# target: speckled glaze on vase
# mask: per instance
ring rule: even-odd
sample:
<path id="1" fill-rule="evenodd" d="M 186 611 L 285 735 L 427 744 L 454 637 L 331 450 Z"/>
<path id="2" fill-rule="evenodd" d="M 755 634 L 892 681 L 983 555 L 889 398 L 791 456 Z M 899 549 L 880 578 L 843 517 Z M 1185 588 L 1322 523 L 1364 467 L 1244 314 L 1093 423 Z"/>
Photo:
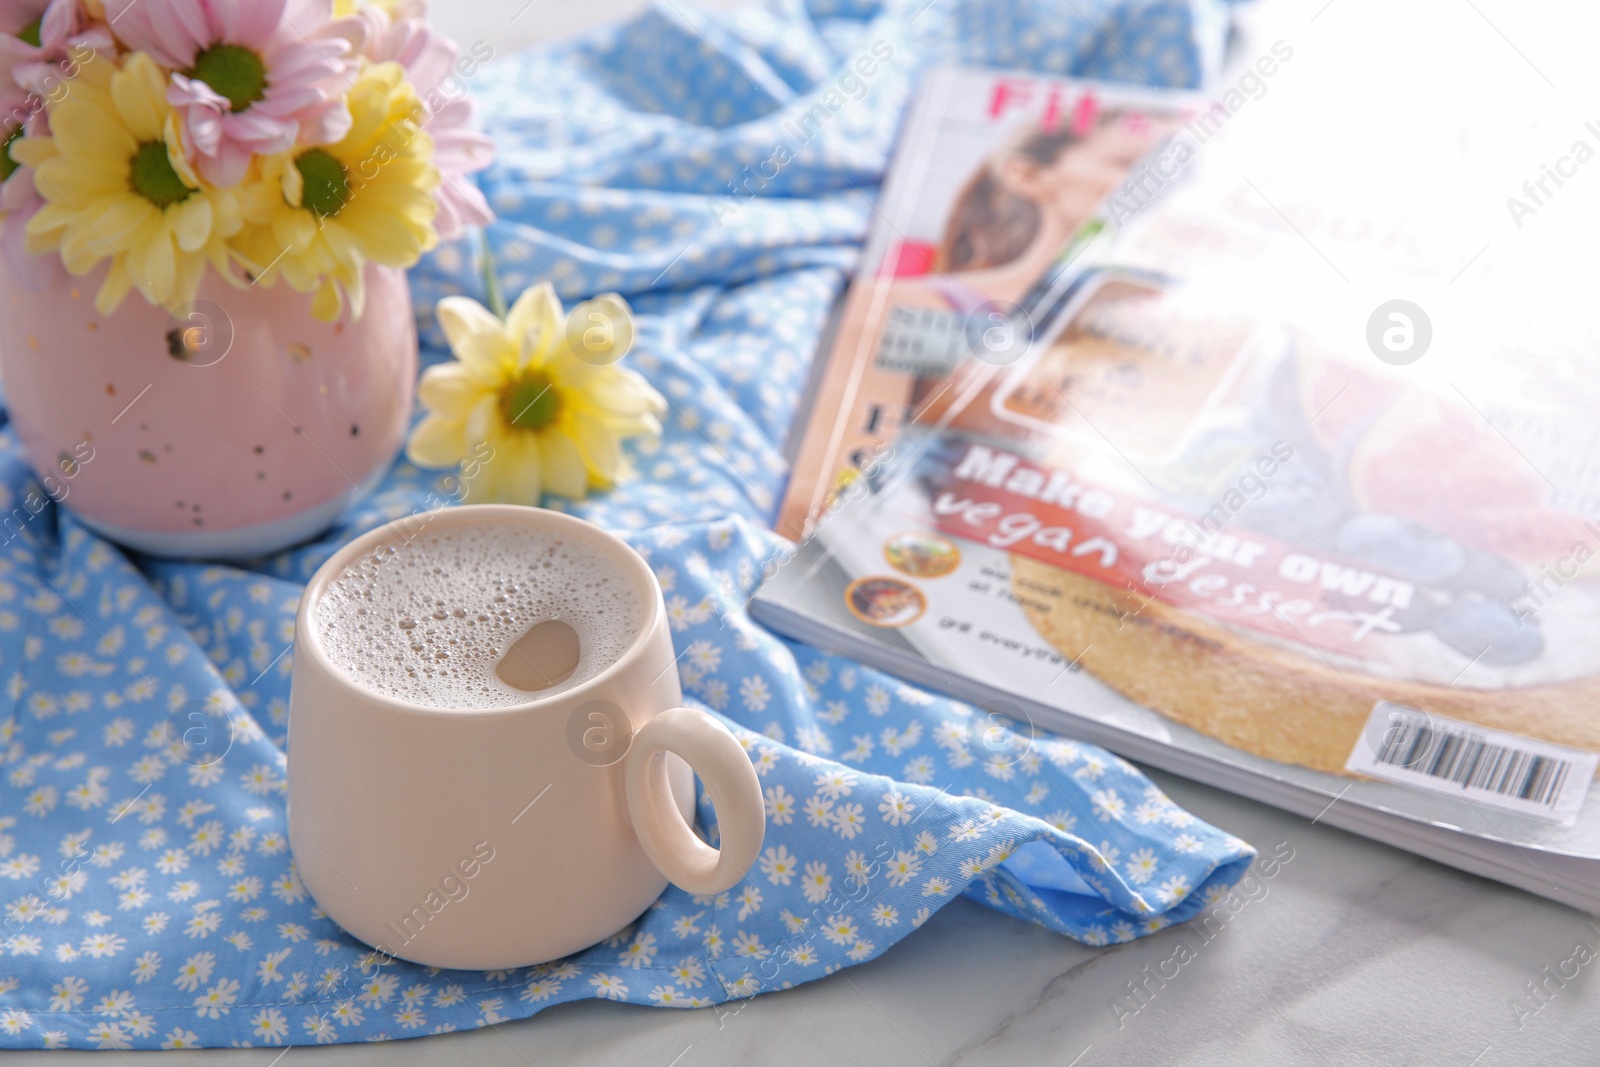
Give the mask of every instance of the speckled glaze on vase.
<path id="1" fill-rule="evenodd" d="M 236 289 L 208 275 L 193 304 L 174 316 L 132 292 L 110 316 L 99 316 L 92 303 L 101 277 L 69 278 L 52 262 L 38 273 L 20 272 L 0 256 L 0 367 L 9 414 L 33 467 L 53 496 L 96 531 L 131 548 L 156 555 L 239 558 L 275 551 L 319 533 L 349 504 L 377 484 L 403 441 L 409 421 L 417 363 L 416 325 L 404 271 L 368 266 L 364 315 L 330 324 L 312 318 L 309 297 L 282 285 Z"/>

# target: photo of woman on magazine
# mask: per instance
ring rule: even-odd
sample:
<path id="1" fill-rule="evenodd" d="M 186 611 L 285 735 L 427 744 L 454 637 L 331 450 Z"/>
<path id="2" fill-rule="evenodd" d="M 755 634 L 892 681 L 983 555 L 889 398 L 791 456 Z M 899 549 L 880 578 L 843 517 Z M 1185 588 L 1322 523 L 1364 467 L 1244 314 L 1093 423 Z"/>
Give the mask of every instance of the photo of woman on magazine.
<path id="1" fill-rule="evenodd" d="M 847 366 L 862 368 L 852 408 L 876 413 L 868 428 L 845 424 L 839 455 L 847 458 L 829 484 L 813 495 L 824 498 L 850 481 L 866 447 L 886 438 L 907 420 L 932 414 L 953 395 L 952 377 L 966 372 L 939 358 L 886 366 L 879 351 L 891 318 L 930 312 L 946 330 L 1010 329 L 1008 317 L 1048 273 L 1085 224 L 1094 224 L 1103 201 L 1122 184 L 1135 164 L 1166 138 L 1176 120 L 1137 109 L 1098 107 L 1092 94 L 1083 96 L 1071 116 L 1049 126 L 1033 122 L 1018 128 L 976 164 L 949 206 L 937 245 L 900 240 L 876 277 L 854 287 L 846 301 L 834 347 Z M 798 463 L 790 500 L 803 490 L 808 470 Z M 991 366 L 983 363 L 973 370 L 985 373 Z"/>
<path id="2" fill-rule="evenodd" d="M 989 303 L 1015 304 L 1041 279 L 1079 228 L 1095 217 L 1102 203 L 1127 177 L 1130 169 L 1167 135 L 1167 125 L 1141 111 L 1079 108 L 1073 119 L 1057 127 L 1024 126 L 978 163 L 950 206 L 941 237 L 923 273 L 881 279 L 847 316 L 840 335 L 876 339 L 889 308 L 930 308 L 970 315 Z"/>

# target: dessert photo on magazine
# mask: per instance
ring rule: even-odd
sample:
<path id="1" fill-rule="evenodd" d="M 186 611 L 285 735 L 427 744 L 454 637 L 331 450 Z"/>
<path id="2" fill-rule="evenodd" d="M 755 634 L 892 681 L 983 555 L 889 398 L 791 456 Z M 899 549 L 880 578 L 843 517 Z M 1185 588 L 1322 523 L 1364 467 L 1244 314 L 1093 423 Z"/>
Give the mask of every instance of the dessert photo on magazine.
<path id="1" fill-rule="evenodd" d="M 1582 907 L 1599 908 L 1600 812 L 1588 795 L 1600 756 L 1600 726 L 1591 713 L 1600 692 L 1600 525 L 1587 516 L 1600 482 L 1571 445 L 1594 437 L 1583 415 L 1595 392 L 1554 342 L 1538 347 L 1492 320 L 1444 363 L 1405 365 L 1416 324 L 1404 308 L 1374 317 L 1367 337 L 1353 336 L 1335 296 L 1275 274 L 1273 249 L 1300 237 L 1279 219 L 1244 210 L 1228 161 L 1249 158 L 1248 142 L 1191 175 L 1080 260 L 1038 335 L 997 354 L 970 343 L 936 382 L 913 381 L 914 411 L 903 431 L 859 464 L 792 560 L 758 593 L 753 610 L 768 626 L 832 646 L 1026 724 L 1103 743 L 1116 751 Z M 949 280 L 887 296 L 891 316 Z M 1407 269 L 1427 271 L 1425 241 Z"/>

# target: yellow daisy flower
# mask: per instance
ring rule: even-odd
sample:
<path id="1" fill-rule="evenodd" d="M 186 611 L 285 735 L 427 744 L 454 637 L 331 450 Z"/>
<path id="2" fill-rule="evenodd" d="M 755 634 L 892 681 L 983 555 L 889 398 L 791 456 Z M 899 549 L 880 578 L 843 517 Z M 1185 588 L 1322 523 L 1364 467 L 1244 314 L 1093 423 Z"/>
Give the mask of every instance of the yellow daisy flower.
<path id="1" fill-rule="evenodd" d="M 362 6 L 371 6 L 382 10 L 392 17 L 397 18 L 412 16 L 421 17 L 423 13 L 422 6 L 418 0 L 333 0 L 333 17 L 338 18 L 346 17 L 356 14 Z"/>
<path id="2" fill-rule="evenodd" d="M 84 276 L 108 258 L 112 262 L 94 303 L 102 315 L 113 311 L 133 286 L 152 303 L 177 308 L 193 299 L 207 261 L 225 278 L 232 278 L 225 239 L 241 229 L 240 207 L 232 192 L 208 187 L 187 164 L 166 94 L 166 80 L 158 66 L 144 53 L 133 53 L 119 71 L 108 61 L 84 64 L 68 95 L 50 108 L 51 137 L 22 137 L 10 146 L 16 162 L 34 168 L 34 185 L 45 202 L 28 222 L 25 232 L 30 253 L 58 251 L 71 274 Z"/>
<path id="3" fill-rule="evenodd" d="M 247 226 L 233 246 L 258 269 L 257 280 L 270 285 L 279 275 L 298 292 L 314 292 L 313 315 L 328 322 L 336 318 L 347 299 L 353 315 L 360 316 L 364 302 L 363 272 L 367 262 L 407 269 L 437 243 L 435 191 L 441 178 L 432 163 L 432 140 L 419 126 L 425 113 L 419 97 L 397 62 L 367 65 L 347 98 L 353 121 L 349 134 L 338 143 L 292 151 L 260 160 L 257 177 L 242 195 Z"/>
<path id="4" fill-rule="evenodd" d="M 435 312 L 457 360 L 428 368 L 420 380 L 419 399 L 429 412 L 408 441 L 408 458 L 421 467 L 447 467 L 462 463 L 467 498 L 474 502 L 501 501 L 538 504 L 542 491 L 580 500 L 590 488 L 609 488 L 623 473 L 622 439 L 659 435 L 666 402 L 641 376 L 616 364 L 633 344 L 632 312 L 621 298 L 611 293 L 577 306 L 566 320 L 553 288 L 546 282 L 522 293 L 503 321 L 468 297 L 447 297 Z"/>

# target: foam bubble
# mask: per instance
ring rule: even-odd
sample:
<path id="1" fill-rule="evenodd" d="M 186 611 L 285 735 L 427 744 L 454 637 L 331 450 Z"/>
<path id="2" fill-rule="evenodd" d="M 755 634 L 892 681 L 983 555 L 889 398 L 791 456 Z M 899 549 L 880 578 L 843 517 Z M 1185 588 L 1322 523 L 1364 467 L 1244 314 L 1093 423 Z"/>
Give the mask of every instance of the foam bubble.
<path id="1" fill-rule="evenodd" d="M 572 689 L 620 659 L 643 623 L 644 608 L 626 575 L 590 548 L 571 539 L 513 524 L 456 527 L 422 534 L 404 546 L 382 548 L 356 561 L 326 587 L 313 613 L 321 644 L 333 664 L 362 687 L 413 703 L 440 708 L 487 708 L 508 706 Z M 571 677 L 533 694 L 508 685 L 495 674 L 495 666 L 513 643 L 536 624 L 553 619 L 568 623 L 579 636 L 580 656 Z"/>

